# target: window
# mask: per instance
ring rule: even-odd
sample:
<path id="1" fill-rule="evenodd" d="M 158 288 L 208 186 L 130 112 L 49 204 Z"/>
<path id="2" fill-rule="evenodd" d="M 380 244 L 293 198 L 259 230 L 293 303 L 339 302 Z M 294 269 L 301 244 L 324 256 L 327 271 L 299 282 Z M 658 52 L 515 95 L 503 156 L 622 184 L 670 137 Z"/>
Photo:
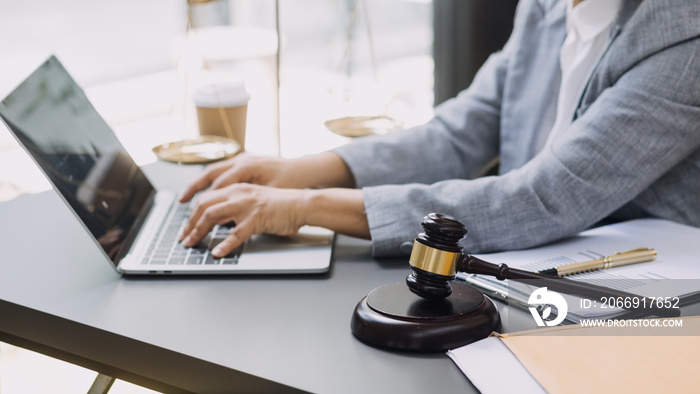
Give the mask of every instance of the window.
<path id="1" fill-rule="evenodd" d="M 276 75 L 275 59 L 276 41 L 274 0 L 216 0 L 216 5 L 195 15 L 195 27 L 202 29 L 216 25 L 233 36 L 222 35 L 212 42 L 201 42 L 186 36 L 188 0 L 67 0 L 63 1 L 37 0 L 14 1 L 0 0 L 0 50 L 4 57 L 0 65 L 0 97 L 4 97 L 51 54 L 55 54 L 84 89 L 95 106 L 140 164 L 154 160 L 150 150 L 156 144 L 197 134 L 194 106 L 188 95 L 201 70 L 201 56 L 213 48 L 225 55 L 212 64 L 214 71 L 236 73 L 244 76 L 252 94 L 248 115 L 247 147 L 253 152 L 274 153 L 271 141 L 276 131 L 275 115 Z M 280 81 L 282 155 L 292 156 L 321 151 L 346 143 L 347 139 L 331 133 L 324 125 L 325 120 L 351 115 L 389 115 L 409 126 L 426 121 L 432 114 L 433 91 L 432 32 L 432 5 L 430 0 L 358 0 L 354 11 L 355 0 L 285 0 L 279 2 L 282 41 Z M 8 132 L 0 124 L 0 153 L 21 152 Z M 22 181 L 30 178 L 17 171 L 0 173 L 0 181 Z M 26 158 L 19 167 L 33 167 Z M 0 167 L 7 168 L 5 161 L 0 157 Z M 13 156 L 12 164 L 20 160 Z"/>

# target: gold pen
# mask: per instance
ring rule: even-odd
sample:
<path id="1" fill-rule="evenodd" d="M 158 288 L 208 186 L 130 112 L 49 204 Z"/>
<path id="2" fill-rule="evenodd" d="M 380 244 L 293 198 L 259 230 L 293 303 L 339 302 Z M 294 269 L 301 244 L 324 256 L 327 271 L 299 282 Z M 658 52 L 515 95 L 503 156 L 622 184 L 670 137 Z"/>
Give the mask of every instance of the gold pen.
<path id="1" fill-rule="evenodd" d="M 651 261 L 655 260 L 657 253 L 655 249 L 647 248 L 639 248 L 625 252 L 617 253 L 611 256 L 608 256 L 593 260 L 563 265 L 537 272 L 541 274 L 563 277 L 567 275 L 576 274 L 593 270 L 606 269 L 631 264 Z"/>

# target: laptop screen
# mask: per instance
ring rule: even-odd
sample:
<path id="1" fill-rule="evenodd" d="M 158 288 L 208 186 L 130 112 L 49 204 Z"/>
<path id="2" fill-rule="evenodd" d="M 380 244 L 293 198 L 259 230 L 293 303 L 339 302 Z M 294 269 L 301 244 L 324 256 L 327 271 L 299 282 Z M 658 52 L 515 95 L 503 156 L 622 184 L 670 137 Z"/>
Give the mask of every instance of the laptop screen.
<path id="1" fill-rule="evenodd" d="M 71 207 L 113 262 L 121 256 L 120 251 L 139 214 L 152 199 L 155 190 L 138 166 L 134 163 L 112 131 L 90 103 L 84 93 L 55 57 L 52 56 L 7 97 L 0 104 L 0 116 L 18 140 L 41 168 L 55 188 Z"/>

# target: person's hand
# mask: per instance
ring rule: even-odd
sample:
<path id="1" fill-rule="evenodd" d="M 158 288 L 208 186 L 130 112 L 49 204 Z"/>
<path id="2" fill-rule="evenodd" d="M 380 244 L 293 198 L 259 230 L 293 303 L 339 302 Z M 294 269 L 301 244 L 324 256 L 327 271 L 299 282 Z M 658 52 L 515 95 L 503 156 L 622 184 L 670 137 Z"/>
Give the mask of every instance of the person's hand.
<path id="1" fill-rule="evenodd" d="M 211 253 L 216 257 L 222 257 L 234 250 L 254 234 L 266 233 L 280 235 L 294 235 L 305 222 L 304 199 L 308 191 L 295 189 L 284 189 L 244 183 L 239 183 L 208 191 L 198 197 L 188 223 L 184 229 L 180 238 L 184 246 L 191 247 L 195 245 L 217 224 L 235 223 L 235 228 Z"/>
<path id="2" fill-rule="evenodd" d="M 217 189 L 237 183 L 246 183 L 289 188 L 302 186 L 296 184 L 302 182 L 289 173 L 292 169 L 290 164 L 284 159 L 273 157 L 258 157 L 243 153 L 230 159 L 210 165 L 184 191 L 180 198 L 181 202 L 189 201 L 196 193 L 207 188 Z"/>
<path id="3" fill-rule="evenodd" d="M 185 191 L 180 198 L 181 202 L 189 201 L 196 193 L 209 187 L 208 191 L 198 197 L 189 220 L 180 237 L 184 246 L 193 247 L 217 224 L 236 223 L 235 229 L 211 253 L 216 257 L 222 257 L 234 250 L 254 234 L 267 233 L 279 235 L 294 235 L 302 225 L 321 226 L 347 235 L 368 238 L 369 232 L 361 190 L 346 188 L 354 186 L 354 178 L 341 158 L 332 151 L 293 159 L 258 157 L 242 154 L 232 159 L 209 166 Z M 334 187 L 330 189 L 311 190 L 312 187 Z"/>
<path id="4" fill-rule="evenodd" d="M 330 151 L 324 153 L 292 159 L 285 159 L 273 157 L 259 157 L 243 153 L 231 159 L 208 166 L 202 174 L 186 188 L 180 198 L 180 202 L 187 202 L 198 192 L 207 188 L 216 189 L 237 183 L 246 183 L 284 188 L 345 187 L 354 187 L 354 180 L 349 170 L 340 157 Z"/>

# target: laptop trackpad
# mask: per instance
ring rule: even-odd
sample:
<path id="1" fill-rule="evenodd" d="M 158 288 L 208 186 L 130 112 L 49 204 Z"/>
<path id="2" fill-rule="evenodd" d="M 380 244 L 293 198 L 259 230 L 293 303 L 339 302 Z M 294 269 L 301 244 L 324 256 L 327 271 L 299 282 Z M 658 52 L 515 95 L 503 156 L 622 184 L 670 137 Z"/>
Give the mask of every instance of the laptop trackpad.
<path id="1" fill-rule="evenodd" d="M 277 251 L 294 250 L 323 247 L 331 244 L 332 240 L 332 232 L 325 229 L 305 226 L 301 228 L 297 234 L 290 236 L 280 236 L 268 234 L 263 234 L 255 235 L 244 244 L 244 254 L 263 252 Z"/>
<path id="2" fill-rule="evenodd" d="M 254 235 L 240 247 L 235 249 L 224 257 L 233 257 L 239 255 L 243 252 L 247 253 L 293 250 L 312 248 L 326 246 L 330 245 L 332 238 L 332 232 L 325 229 L 306 226 L 300 229 L 298 233 L 292 236 L 280 236 L 269 234 L 262 234 Z M 197 244 L 195 248 L 211 250 L 224 240 L 232 228 L 225 229 L 222 225 L 218 231 L 213 231 L 208 234 Z"/>

